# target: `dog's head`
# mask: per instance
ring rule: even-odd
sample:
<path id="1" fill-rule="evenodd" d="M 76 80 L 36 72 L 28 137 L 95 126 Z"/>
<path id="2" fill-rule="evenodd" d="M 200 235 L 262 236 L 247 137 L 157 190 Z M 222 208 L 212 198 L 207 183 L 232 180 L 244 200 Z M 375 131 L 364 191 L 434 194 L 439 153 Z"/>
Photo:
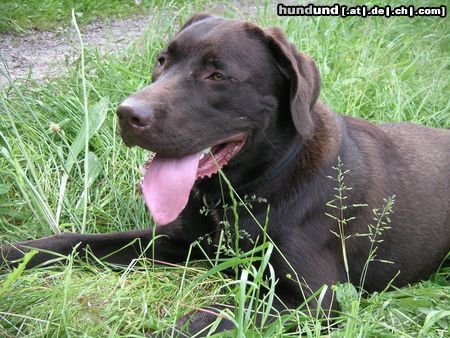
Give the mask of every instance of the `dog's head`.
<path id="1" fill-rule="evenodd" d="M 299 52 L 293 44 L 289 43 L 282 32 L 276 28 L 263 29 L 249 22 L 219 18 L 205 14 L 197 14 L 187 22 L 158 56 L 151 84 L 126 99 L 117 109 L 123 139 L 128 146 L 137 145 L 157 154 L 149 168 L 143 183 L 144 196 L 152 212 L 158 223 L 167 223 L 183 208 L 194 182 L 209 177 L 223 167 L 232 174 L 233 168 L 239 167 L 239 172 L 245 174 L 246 169 L 266 160 L 265 149 L 285 145 L 294 137 L 310 138 L 314 129 L 312 110 L 318 98 L 320 83 L 318 72 L 312 59 Z M 180 206 L 167 217 L 158 211 L 168 198 Z M 173 191 L 168 197 L 162 197 L 167 189 Z M 176 194 L 184 196 L 178 201 Z"/>

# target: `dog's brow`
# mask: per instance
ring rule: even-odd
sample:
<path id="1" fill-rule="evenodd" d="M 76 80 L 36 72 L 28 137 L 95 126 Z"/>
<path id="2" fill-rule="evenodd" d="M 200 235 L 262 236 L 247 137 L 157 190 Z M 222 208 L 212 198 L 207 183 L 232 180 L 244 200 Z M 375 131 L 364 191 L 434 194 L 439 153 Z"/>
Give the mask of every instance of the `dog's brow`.
<path id="1" fill-rule="evenodd" d="M 226 66 L 222 59 L 220 59 L 215 51 L 209 50 L 202 56 L 202 62 L 207 65 L 211 65 L 217 68 L 223 68 Z"/>
<path id="2" fill-rule="evenodd" d="M 219 59 L 217 58 L 208 58 L 203 60 L 206 65 L 212 65 L 214 67 L 219 68 L 223 68 L 225 67 L 225 63 Z"/>
<path id="3" fill-rule="evenodd" d="M 214 49 L 210 48 L 202 55 L 202 61 L 203 59 L 206 63 L 207 62 L 211 60 L 216 58 L 217 56 L 217 54 Z"/>

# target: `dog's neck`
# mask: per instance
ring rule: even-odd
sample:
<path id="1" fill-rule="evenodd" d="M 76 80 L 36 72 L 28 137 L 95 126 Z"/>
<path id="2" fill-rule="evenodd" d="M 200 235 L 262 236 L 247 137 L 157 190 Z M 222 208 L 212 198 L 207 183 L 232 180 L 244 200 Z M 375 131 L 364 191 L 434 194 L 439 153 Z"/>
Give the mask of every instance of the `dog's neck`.
<path id="1" fill-rule="evenodd" d="M 313 110 L 313 114 L 315 122 L 315 129 L 313 135 L 307 140 L 303 138 L 295 130 L 285 141 L 282 153 L 278 152 L 271 163 L 266 163 L 263 170 L 256 176 L 249 180 L 244 177 L 235 178 L 231 175 L 225 175 L 230 179 L 233 191 L 237 201 L 236 192 L 242 199 L 246 196 L 266 199 L 268 203 L 273 203 L 277 197 L 277 189 L 282 185 L 300 184 L 310 176 L 315 174 L 322 166 L 336 160 L 341 142 L 339 134 L 330 131 L 340 129 L 339 116 L 331 111 L 319 101 Z M 218 176 L 196 185 L 196 191 L 206 205 L 210 207 L 217 207 L 232 202 L 230 190 L 225 180 L 221 178 L 218 173 Z M 323 154 L 328 154 L 325 159 Z M 253 171 L 250 167 L 249 171 Z"/>
<path id="2" fill-rule="evenodd" d="M 298 157 L 302 150 L 305 144 L 305 139 L 301 137 L 297 137 L 292 143 L 291 147 L 288 150 L 280 160 L 272 166 L 260 176 L 249 182 L 242 185 L 243 186 L 238 187 L 238 191 L 241 193 L 248 194 L 256 191 L 259 187 L 263 187 L 269 184 L 279 176 L 284 174 L 287 170 Z"/>

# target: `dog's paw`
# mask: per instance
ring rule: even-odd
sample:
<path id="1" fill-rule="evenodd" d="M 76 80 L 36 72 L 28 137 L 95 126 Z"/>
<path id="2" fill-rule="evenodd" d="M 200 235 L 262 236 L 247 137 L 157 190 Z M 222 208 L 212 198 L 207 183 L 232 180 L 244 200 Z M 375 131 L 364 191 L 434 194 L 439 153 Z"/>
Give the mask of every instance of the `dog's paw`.
<path id="1" fill-rule="evenodd" d="M 7 245 L 8 244 L 0 243 L 0 272 L 4 270 L 6 270 L 7 262 L 7 258 L 9 250 L 9 249 Z"/>
<path id="2" fill-rule="evenodd" d="M 167 329 L 153 334 L 149 337 L 159 338 L 166 337 L 175 337 L 180 338 L 196 336 L 197 337 L 206 337 L 217 333 L 235 329 L 232 321 L 227 318 L 223 311 L 225 307 L 222 305 L 215 305 L 210 307 L 205 307 L 198 310 L 192 311 L 178 319 L 174 328 Z"/>
<path id="3" fill-rule="evenodd" d="M 3 271 L 16 266 L 18 264 L 14 262 L 18 260 L 23 256 L 23 252 L 19 250 L 15 247 L 12 245 L 5 243 L 0 243 L 0 271 Z"/>

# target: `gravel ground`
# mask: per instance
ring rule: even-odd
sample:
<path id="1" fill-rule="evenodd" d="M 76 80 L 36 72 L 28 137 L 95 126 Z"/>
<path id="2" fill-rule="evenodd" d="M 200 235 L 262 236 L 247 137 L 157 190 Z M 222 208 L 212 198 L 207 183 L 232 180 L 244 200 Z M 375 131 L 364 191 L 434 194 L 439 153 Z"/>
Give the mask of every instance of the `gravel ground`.
<path id="1" fill-rule="evenodd" d="M 53 31 L 32 30 L 20 35 L 12 33 L 0 33 L 0 58 L 5 61 L 12 80 L 29 76 L 32 69 L 31 77 L 40 82 L 64 72 L 67 66 L 78 53 L 79 41 L 74 28 L 69 27 L 65 30 Z M 102 22 L 95 22 L 82 27 L 81 31 L 85 47 L 98 47 L 101 51 L 106 49 L 111 50 L 119 50 L 140 37 L 151 22 L 151 18 L 142 16 L 134 16 L 124 19 L 112 20 L 108 23 Z M 6 85 L 8 81 L 4 74 L 4 64 L 2 63 L 0 70 L 0 86 Z"/>

